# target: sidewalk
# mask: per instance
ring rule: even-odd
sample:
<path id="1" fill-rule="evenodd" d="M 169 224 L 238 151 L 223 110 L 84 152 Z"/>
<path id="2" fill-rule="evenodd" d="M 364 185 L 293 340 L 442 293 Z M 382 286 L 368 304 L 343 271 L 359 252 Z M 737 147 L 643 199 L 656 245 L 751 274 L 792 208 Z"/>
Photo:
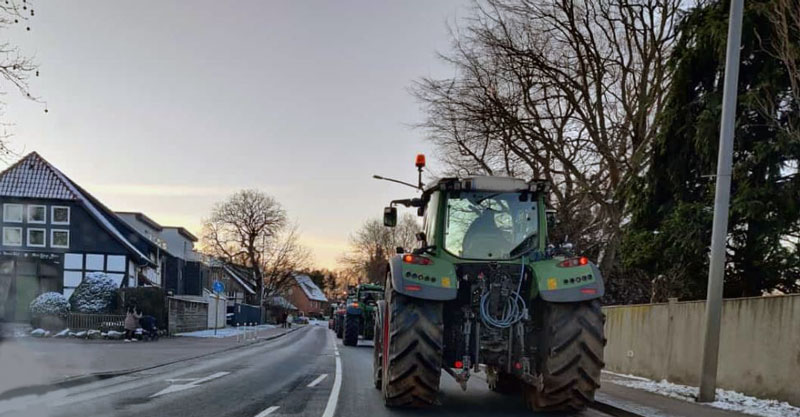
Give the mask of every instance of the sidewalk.
<path id="1" fill-rule="evenodd" d="M 199 357 L 245 346 L 282 336 L 287 333 L 302 328 L 298 326 L 292 329 L 272 328 L 259 330 L 257 340 L 237 341 L 237 337 L 215 338 L 175 337 L 163 338 L 156 342 L 139 342 L 125 343 L 121 341 L 58 339 L 41 339 L 29 337 L 14 339 L 6 339 L 0 346 L 0 396 L 9 395 L 11 391 L 45 385 L 61 384 L 91 376 L 100 377 L 117 375 Z"/>
<path id="2" fill-rule="evenodd" d="M 601 378 L 601 387 L 596 396 L 596 400 L 641 415 L 649 416 L 690 417 L 696 416 L 721 417 L 744 417 L 753 415 L 783 417 L 796 416 L 792 409 L 781 408 L 750 407 L 751 414 L 746 414 L 728 409 L 717 408 L 712 406 L 670 397 L 643 390 L 624 386 L 632 381 L 638 381 L 640 379 L 604 372 Z M 717 405 L 728 408 L 726 404 Z"/>

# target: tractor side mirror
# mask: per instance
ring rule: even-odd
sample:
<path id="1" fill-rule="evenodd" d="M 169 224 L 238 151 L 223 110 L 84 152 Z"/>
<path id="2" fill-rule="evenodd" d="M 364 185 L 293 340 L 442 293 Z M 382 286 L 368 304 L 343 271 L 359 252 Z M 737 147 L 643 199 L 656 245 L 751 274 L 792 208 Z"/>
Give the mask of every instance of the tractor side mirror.
<path id="1" fill-rule="evenodd" d="M 384 215 L 383 220 L 384 226 L 391 227 L 395 227 L 397 224 L 397 211 L 396 207 L 390 207 L 384 207 Z"/>
<path id="2" fill-rule="evenodd" d="M 548 229 L 552 230 L 558 223 L 556 210 L 548 209 L 546 212 L 546 217 Z"/>

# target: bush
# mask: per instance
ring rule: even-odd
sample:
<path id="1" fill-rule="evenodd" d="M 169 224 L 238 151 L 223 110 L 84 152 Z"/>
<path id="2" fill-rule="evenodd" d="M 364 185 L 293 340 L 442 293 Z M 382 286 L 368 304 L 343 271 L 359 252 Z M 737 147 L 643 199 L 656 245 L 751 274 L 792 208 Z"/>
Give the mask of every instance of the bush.
<path id="1" fill-rule="evenodd" d="M 29 306 L 31 315 L 35 318 L 39 318 L 45 316 L 53 316 L 61 318 L 66 318 L 70 310 L 70 304 L 64 295 L 56 292 L 48 292 L 40 295 L 31 302 Z"/>
<path id="2" fill-rule="evenodd" d="M 94 272 L 86 275 L 85 279 L 81 283 L 75 290 L 70 299 L 73 311 L 81 313 L 111 313 L 116 307 L 118 285 L 104 273 L 100 272 Z"/>

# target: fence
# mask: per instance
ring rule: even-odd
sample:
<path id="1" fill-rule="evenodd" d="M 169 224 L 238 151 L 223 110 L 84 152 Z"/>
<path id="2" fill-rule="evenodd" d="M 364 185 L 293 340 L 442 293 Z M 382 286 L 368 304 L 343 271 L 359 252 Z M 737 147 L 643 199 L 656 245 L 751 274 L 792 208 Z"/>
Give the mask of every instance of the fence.
<path id="1" fill-rule="evenodd" d="M 111 330 L 124 331 L 125 315 L 98 314 L 70 313 L 66 320 L 66 327 L 72 330 L 100 330 L 104 331 Z"/>
<path id="2" fill-rule="evenodd" d="M 236 303 L 233 308 L 233 315 L 232 324 L 256 323 L 261 324 L 261 309 L 257 306 L 250 305 L 246 304 L 240 304 Z"/>
<path id="3" fill-rule="evenodd" d="M 723 302 L 718 374 L 718 386 L 758 397 L 782 400 L 800 406 L 800 391 L 797 387 L 797 377 L 800 371 L 800 295 L 730 299 Z M 606 321 L 605 330 L 608 341 L 605 351 L 606 368 L 612 371 L 695 386 L 699 384 L 705 305 L 703 301 L 671 303 L 605 307 Z"/>

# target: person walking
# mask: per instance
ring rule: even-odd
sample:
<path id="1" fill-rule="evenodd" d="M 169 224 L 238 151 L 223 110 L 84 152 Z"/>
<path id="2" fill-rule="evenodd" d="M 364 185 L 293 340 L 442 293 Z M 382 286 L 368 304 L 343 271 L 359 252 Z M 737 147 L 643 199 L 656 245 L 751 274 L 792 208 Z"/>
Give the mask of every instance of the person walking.
<path id="1" fill-rule="evenodd" d="M 287 318 L 287 328 L 291 328 L 292 324 L 294 319 L 292 314 L 289 314 Z"/>
<path id="2" fill-rule="evenodd" d="M 283 328 L 287 328 L 288 313 L 285 311 L 281 313 L 281 327 Z"/>
<path id="3" fill-rule="evenodd" d="M 137 341 L 134 334 L 138 326 L 139 320 L 142 316 L 142 315 L 137 309 L 134 305 L 128 307 L 124 324 L 125 332 L 125 342 Z"/>

